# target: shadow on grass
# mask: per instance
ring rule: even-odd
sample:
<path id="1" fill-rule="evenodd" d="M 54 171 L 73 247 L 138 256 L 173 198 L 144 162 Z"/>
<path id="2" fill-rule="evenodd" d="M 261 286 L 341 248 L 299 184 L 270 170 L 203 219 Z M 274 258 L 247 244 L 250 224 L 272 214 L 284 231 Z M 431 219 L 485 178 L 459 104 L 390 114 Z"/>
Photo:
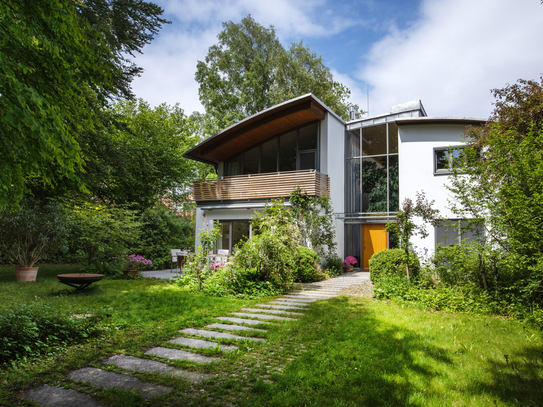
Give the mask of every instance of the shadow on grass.
<path id="1" fill-rule="evenodd" d="M 478 394 L 481 392 L 486 392 L 506 404 L 510 405 L 533 406 L 539 406 L 543 405 L 543 349 L 540 347 L 527 347 L 514 354 L 503 355 L 502 360 L 490 361 L 488 368 L 492 377 L 492 381 L 474 381 L 469 387 L 469 392 L 473 394 Z"/>
<path id="2" fill-rule="evenodd" d="M 349 406 L 407 406 L 425 405 L 421 396 L 430 380 L 439 380 L 440 373 L 433 366 L 453 363 L 447 351 L 432 345 L 421 335 L 413 332 L 407 327 L 395 326 L 378 320 L 371 309 L 352 306 L 344 297 L 314 306 L 314 311 L 289 333 L 290 338 L 307 345 L 309 349 L 304 356 L 296 360 L 286 369 L 284 374 L 275 376 L 276 384 L 270 384 L 260 381 L 253 387 L 254 396 L 247 405 L 300 406 L 322 406 L 326 405 Z"/>

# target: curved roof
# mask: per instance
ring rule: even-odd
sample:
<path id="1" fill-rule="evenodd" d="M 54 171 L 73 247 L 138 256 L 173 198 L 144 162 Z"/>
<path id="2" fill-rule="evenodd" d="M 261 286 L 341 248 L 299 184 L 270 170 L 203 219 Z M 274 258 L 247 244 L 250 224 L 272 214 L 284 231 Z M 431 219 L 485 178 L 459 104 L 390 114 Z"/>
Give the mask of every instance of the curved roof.
<path id="1" fill-rule="evenodd" d="M 184 157 L 214 165 L 231 157 L 250 147 L 276 135 L 317 120 L 323 120 L 327 111 L 343 123 L 342 119 L 311 93 L 309 93 L 263 110 L 236 123 L 199 144 L 185 153 Z"/>

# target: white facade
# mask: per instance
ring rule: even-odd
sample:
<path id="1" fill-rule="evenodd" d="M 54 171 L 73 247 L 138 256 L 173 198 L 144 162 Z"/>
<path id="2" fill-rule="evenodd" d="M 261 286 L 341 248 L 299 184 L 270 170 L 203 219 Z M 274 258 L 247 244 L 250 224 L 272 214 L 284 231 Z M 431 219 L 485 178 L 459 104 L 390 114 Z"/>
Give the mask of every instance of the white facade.
<path id="1" fill-rule="evenodd" d="M 424 191 L 428 200 L 435 201 L 434 206 L 443 218 L 455 219 L 455 215 L 449 209 L 451 196 L 446 187 L 449 176 L 442 171 L 436 171 L 436 149 L 446 150 L 450 147 L 460 147 L 464 144 L 463 133 L 468 125 L 481 125 L 485 120 L 472 118 L 428 117 L 419 99 L 392 107 L 390 113 L 345 122 L 315 97 L 309 94 L 270 108 L 248 118 L 214 136 L 218 141 L 205 142 L 188 152 L 185 156 L 207 162 L 214 157 L 208 153 L 207 160 L 199 159 L 210 151 L 218 151 L 223 144 L 243 139 L 257 126 L 269 132 L 254 143 L 263 143 L 285 133 L 315 122 L 314 115 L 283 131 L 282 116 L 292 121 L 292 109 L 305 103 L 304 113 L 320 111 L 317 165 L 317 171 L 328 176 L 330 181 L 330 195 L 335 215 L 337 253 L 341 258 L 353 254 L 366 264 L 372 252 L 366 252 L 367 242 L 365 233 L 379 225 L 382 231 L 386 223 L 392 221 L 396 210 L 406 198 L 416 200 L 416 193 Z M 199 245 L 198 234 L 201 229 L 208 230 L 218 221 L 246 221 L 251 219 L 257 210 L 263 208 L 266 201 L 262 199 L 249 199 L 244 201 L 239 200 L 207 202 L 198 202 L 196 217 L 196 245 Z M 434 228 L 427 224 L 429 235 L 425 240 L 418 237 L 412 238 L 412 244 L 419 249 L 427 248 L 430 252 L 435 249 L 436 239 Z M 215 160 L 218 176 L 227 175 L 225 161 Z M 370 178 L 376 174 L 380 177 L 376 184 Z M 385 246 L 391 247 L 392 241 L 388 235 Z M 235 152 L 224 158 L 234 157 Z"/>
<path id="2" fill-rule="evenodd" d="M 449 201 L 453 198 L 446 187 L 449 177 L 445 174 L 436 174 L 434 170 L 435 162 L 435 148 L 446 148 L 464 145 L 463 135 L 466 125 L 446 123 L 442 124 L 420 120 L 421 124 L 402 125 L 399 119 L 399 157 L 400 175 L 399 179 L 400 205 L 407 197 L 415 201 L 417 192 L 424 191 L 428 201 L 435 201 L 433 208 L 440 210 L 440 216 L 447 219 L 457 217 L 449 209 Z M 427 248 L 430 254 L 435 248 L 435 231 L 431 225 L 427 225 L 428 237 L 424 239 L 416 235 L 412 240 L 413 246 L 419 249 Z"/>

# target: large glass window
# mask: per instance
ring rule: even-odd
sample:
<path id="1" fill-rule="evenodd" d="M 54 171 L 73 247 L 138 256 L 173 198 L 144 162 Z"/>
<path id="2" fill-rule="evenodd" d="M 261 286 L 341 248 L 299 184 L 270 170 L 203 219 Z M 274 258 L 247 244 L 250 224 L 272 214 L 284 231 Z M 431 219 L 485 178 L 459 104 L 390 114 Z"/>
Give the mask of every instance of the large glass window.
<path id="1" fill-rule="evenodd" d="M 387 124 L 363 128 L 362 131 L 362 156 L 370 156 L 387 154 Z"/>
<path id="2" fill-rule="evenodd" d="M 305 127 L 300 128 L 299 132 L 298 145 L 298 150 L 310 150 L 317 149 L 318 141 L 318 123 L 313 124 Z"/>
<path id="3" fill-rule="evenodd" d="M 362 201 L 361 197 L 360 158 L 356 158 L 347 160 L 346 179 L 346 213 L 357 213 L 361 212 L 361 205 Z"/>
<path id="4" fill-rule="evenodd" d="M 293 131 L 295 132 L 290 132 L 283 135 L 279 138 L 279 171 L 291 171 L 296 170 L 296 154 L 297 132 Z"/>
<path id="5" fill-rule="evenodd" d="M 277 168 L 278 140 L 279 139 L 275 138 L 262 144 L 261 151 L 261 157 L 260 172 L 263 173 L 273 172 L 277 172 Z"/>
<path id="6" fill-rule="evenodd" d="M 249 149 L 225 162 L 225 176 L 233 176 L 243 174 L 267 173 L 281 171 L 290 171 L 308 169 L 313 169 L 318 170 L 319 132 L 319 123 L 316 122 L 277 136 Z"/>
<path id="7" fill-rule="evenodd" d="M 398 126 L 394 123 L 386 123 L 373 126 L 365 127 L 360 130 L 346 130 L 346 172 L 345 213 L 382 213 L 397 212 L 399 205 L 399 172 L 398 149 Z"/>
<path id="8" fill-rule="evenodd" d="M 363 212 L 387 212 L 387 156 L 378 156 L 380 157 L 366 158 L 362 158 L 362 186 L 363 190 L 362 209 Z"/>
<path id="9" fill-rule="evenodd" d="M 241 154 L 226 162 L 225 175 L 230 176 L 241 175 L 242 171 L 241 170 L 242 156 Z"/>
<path id="10" fill-rule="evenodd" d="M 232 254 L 238 244 L 247 240 L 250 236 L 250 221 L 246 220 L 238 220 L 234 221 L 218 221 L 221 225 L 221 233 L 222 235 L 217 242 L 217 250 L 229 250 L 230 254 Z"/>
<path id="11" fill-rule="evenodd" d="M 260 146 L 257 146 L 243 153 L 243 174 L 255 174 L 259 173 L 260 150 Z"/>
<path id="12" fill-rule="evenodd" d="M 352 157 L 356 157 L 360 156 L 360 129 L 355 129 L 357 130 L 352 130 L 346 131 L 346 158 Z"/>
<path id="13" fill-rule="evenodd" d="M 389 123 L 388 126 L 388 130 L 389 150 L 389 154 L 397 154 L 398 152 L 398 127 L 396 123 Z"/>

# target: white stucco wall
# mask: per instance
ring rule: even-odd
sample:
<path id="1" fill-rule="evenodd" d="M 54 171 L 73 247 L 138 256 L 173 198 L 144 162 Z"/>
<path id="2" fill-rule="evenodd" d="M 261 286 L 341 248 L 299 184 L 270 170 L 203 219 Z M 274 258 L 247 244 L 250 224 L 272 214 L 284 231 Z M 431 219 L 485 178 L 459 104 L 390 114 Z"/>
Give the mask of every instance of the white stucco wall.
<path id="1" fill-rule="evenodd" d="M 329 176 L 330 180 L 330 193 L 334 213 L 344 213 L 344 195 L 345 129 L 345 124 L 331 114 L 327 112 L 325 118 L 321 124 L 321 145 L 320 172 Z M 344 224 L 342 220 L 335 219 L 337 250 L 338 256 L 342 257 L 344 250 L 343 244 L 344 238 Z"/>
<path id="2" fill-rule="evenodd" d="M 449 177 L 445 175 L 434 175 L 434 148 L 454 146 L 463 144 L 462 135 L 466 127 L 462 124 L 439 124 L 399 125 L 399 181 L 400 207 L 405 198 L 410 198 L 415 201 L 417 192 L 424 191 L 428 201 L 435 200 L 434 208 L 439 209 L 441 217 L 452 218 L 457 217 L 447 208 L 451 205 L 447 202 L 453 198 L 451 194 L 445 187 Z M 419 249 L 428 248 L 431 254 L 435 248 L 435 236 L 434 229 L 431 225 L 427 225 L 428 236 L 425 240 L 417 236 L 413 237 L 412 244 Z"/>

